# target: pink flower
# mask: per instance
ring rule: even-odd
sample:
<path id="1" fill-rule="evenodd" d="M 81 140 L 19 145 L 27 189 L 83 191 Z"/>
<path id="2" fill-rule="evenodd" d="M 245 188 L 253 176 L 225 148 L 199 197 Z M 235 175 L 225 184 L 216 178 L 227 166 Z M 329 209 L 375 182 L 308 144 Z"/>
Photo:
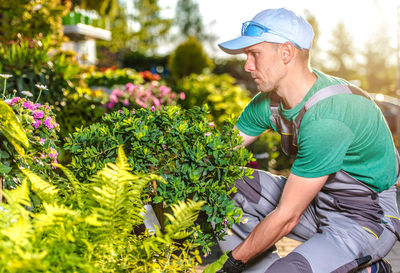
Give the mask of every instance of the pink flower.
<path id="1" fill-rule="evenodd" d="M 39 143 L 43 145 L 45 143 L 46 139 L 40 138 Z"/>
<path id="2" fill-rule="evenodd" d="M 7 99 L 3 101 L 5 102 L 5 103 L 11 106 L 15 105 L 13 104 L 12 101 L 13 100 Z"/>
<path id="3" fill-rule="evenodd" d="M 44 112 L 41 110 L 35 110 L 33 113 L 33 117 L 36 119 L 40 119 L 44 117 Z"/>
<path id="4" fill-rule="evenodd" d="M 180 92 L 180 98 L 181 100 L 185 100 L 186 96 L 184 92 Z"/>
<path id="5" fill-rule="evenodd" d="M 133 90 L 137 87 L 131 83 L 127 83 L 125 87 L 126 87 L 127 91 L 135 91 Z"/>
<path id="6" fill-rule="evenodd" d="M 118 110 L 119 113 L 124 114 L 124 112 L 122 110 Z"/>
<path id="7" fill-rule="evenodd" d="M 132 110 L 132 114 L 135 114 L 136 113 L 134 109 Z"/>
<path id="8" fill-rule="evenodd" d="M 29 109 L 32 110 L 33 106 L 31 102 L 29 101 L 25 101 L 23 105 L 23 106 L 25 109 Z"/>
<path id="9" fill-rule="evenodd" d="M 55 161 L 58 155 L 57 149 L 56 151 L 55 149 L 51 147 L 50 150 L 49 157 L 54 159 Z"/>
<path id="10" fill-rule="evenodd" d="M 122 101 L 123 105 L 125 106 L 129 106 L 129 101 L 130 100 L 126 99 Z"/>
<path id="11" fill-rule="evenodd" d="M 107 108 L 112 109 L 113 108 L 115 104 L 114 103 L 110 101 L 107 105 Z"/>
<path id="12" fill-rule="evenodd" d="M 161 105 L 160 100 L 156 98 L 154 98 L 153 101 L 155 107 L 160 107 Z"/>
<path id="13" fill-rule="evenodd" d="M 135 101 L 139 106 L 146 108 L 147 106 L 143 101 L 138 98 L 136 98 Z"/>
<path id="14" fill-rule="evenodd" d="M 36 103 L 32 105 L 31 110 L 34 110 L 42 106 L 41 104 L 37 103 Z"/>
<path id="15" fill-rule="evenodd" d="M 47 128 L 52 129 L 54 128 L 56 124 L 54 120 L 53 120 L 49 117 L 48 117 L 44 120 L 44 124 L 45 124 Z"/>
<path id="16" fill-rule="evenodd" d="M 164 150 L 168 149 L 166 148 L 168 147 L 164 144 L 162 144 L 163 151 Z"/>
<path id="17" fill-rule="evenodd" d="M 151 111 L 154 112 L 155 111 L 155 107 L 154 104 L 151 108 Z"/>
<path id="18" fill-rule="evenodd" d="M 19 103 L 17 102 L 22 98 L 18 97 L 15 97 L 11 99 L 11 104 L 9 105 L 13 106 L 15 103 Z"/>
<path id="19" fill-rule="evenodd" d="M 172 90 L 166 86 L 162 85 L 164 86 L 160 86 L 160 90 L 162 95 L 165 95 L 167 94 Z"/>
<path id="20" fill-rule="evenodd" d="M 215 126 L 214 122 L 213 122 L 209 123 L 209 125 L 210 127 L 214 127 Z"/>
<path id="21" fill-rule="evenodd" d="M 116 103 L 117 101 L 118 103 L 118 98 L 116 94 L 114 92 L 113 90 L 113 92 L 110 96 L 110 102 Z"/>
<path id="22" fill-rule="evenodd" d="M 32 125 L 36 130 L 42 123 L 42 121 L 34 119 L 33 123 L 32 121 Z"/>
<path id="23" fill-rule="evenodd" d="M 206 131 L 205 136 L 209 136 L 213 133 L 210 132 L 207 132 Z"/>

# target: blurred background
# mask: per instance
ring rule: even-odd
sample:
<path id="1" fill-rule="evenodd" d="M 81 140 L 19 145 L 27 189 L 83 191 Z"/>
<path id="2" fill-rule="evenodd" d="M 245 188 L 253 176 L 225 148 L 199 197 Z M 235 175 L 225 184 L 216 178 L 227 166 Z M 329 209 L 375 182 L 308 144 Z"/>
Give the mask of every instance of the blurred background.
<path id="1" fill-rule="evenodd" d="M 370 93 L 381 108 L 389 124 L 397 145 L 400 137 L 399 115 L 400 63 L 400 0 L 356 0 L 350 1 L 338 0 L 333 3 L 314 0 L 297 1 L 293 0 L 272 1 L 204 0 L 200 1 L 192 0 L 16 0 L 12 1 L 0 0 L 0 36 L 2 45 L 0 49 L 0 73 L 13 76 L 7 80 L 7 89 L 19 95 L 28 89 L 34 96 L 43 91 L 37 87 L 38 82 L 47 87 L 39 101 L 46 101 L 54 105 L 61 128 L 61 134 L 64 139 L 77 128 L 96 122 L 105 113 L 138 100 L 127 95 L 125 85 L 129 83 L 137 85 L 168 86 L 174 93 L 172 102 L 187 108 L 207 103 L 210 107 L 210 117 L 218 126 L 231 114 L 238 116 L 245 105 L 257 92 L 254 84 L 243 68 L 245 60 L 243 55 L 229 56 L 218 49 L 218 43 L 240 36 L 241 24 L 263 9 L 286 7 L 305 17 L 314 28 L 315 36 L 311 53 L 311 65 L 326 73 L 346 79 Z M 273 133 L 266 133 L 249 148 L 253 153 L 258 167 L 285 171 L 291 163 L 280 155 L 279 136 Z M 146 103 L 139 99 L 139 106 L 146 107 Z M 163 93 L 157 88 L 153 92 Z"/>

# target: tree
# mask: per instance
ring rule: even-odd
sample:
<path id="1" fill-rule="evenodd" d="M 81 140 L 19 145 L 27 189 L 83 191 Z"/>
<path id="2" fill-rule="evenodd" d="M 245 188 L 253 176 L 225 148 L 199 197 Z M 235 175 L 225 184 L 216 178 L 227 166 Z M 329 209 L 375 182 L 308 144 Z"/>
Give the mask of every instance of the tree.
<path id="1" fill-rule="evenodd" d="M 118 14 L 119 5 L 118 0 L 101 0 L 103 1 L 95 0 L 70 0 L 68 1 L 72 1 L 72 2 L 74 6 L 78 6 L 83 9 L 90 10 L 96 10 L 99 14 L 99 15 L 103 17 L 107 17 L 112 21 Z"/>
<path id="2" fill-rule="evenodd" d="M 396 96 L 395 92 L 396 86 L 396 66 L 389 62 L 394 59 L 395 54 L 395 50 L 389 46 L 390 44 L 390 37 L 381 28 L 379 32 L 374 35 L 366 44 L 363 54 L 365 61 L 364 66 L 364 70 L 366 81 L 364 88 L 372 92 L 380 92 Z"/>
<path id="3" fill-rule="evenodd" d="M 68 11 L 68 7 L 61 5 L 61 0 L 36 0 L 34 1 L 18 0 L 11 1 L 7 0 L 0 0 L 0 8 L 1 12 L 0 17 L 0 36 L 3 41 L 17 40 L 19 36 L 30 38 L 41 36 L 53 35 L 55 41 L 60 42 L 63 36 L 62 25 L 62 18 Z"/>
<path id="4" fill-rule="evenodd" d="M 311 61 L 311 65 L 318 68 L 322 67 L 323 61 L 321 55 L 321 48 L 319 45 L 318 41 L 320 37 L 320 33 L 319 26 L 318 22 L 316 18 L 309 10 L 305 10 L 305 12 L 306 20 L 309 22 L 313 29 L 314 33 L 314 37 L 312 45 L 312 52 L 311 57 L 312 55 Z"/>
<path id="5" fill-rule="evenodd" d="M 324 64 L 324 70 L 330 74 L 339 77 L 351 80 L 359 78 L 357 74 L 356 69 L 358 66 L 355 55 L 353 44 L 353 40 L 350 35 L 347 31 L 343 22 L 340 22 L 337 26 L 333 33 L 333 38 L 331 41 L 332 48 L 327 51 L 328 56 L 330 61 L 333 61 L 329 64 Z"/>
<path id="6" fill-rule="evenodd" d="M 136 51 L 154 53 L 158 46 L 158 41 L 165 37 L 170 28 L 172 23 L 172 19 L 165 19 L 160 17 L 160 13 L 161 9 L 158 3 L 158 0 L 134 0 L 136 12 L 132 17 L 133 21 L 138 25 L 138 30 L 133 32 L 132 38 L 129 43 L 129 47 Z"/>

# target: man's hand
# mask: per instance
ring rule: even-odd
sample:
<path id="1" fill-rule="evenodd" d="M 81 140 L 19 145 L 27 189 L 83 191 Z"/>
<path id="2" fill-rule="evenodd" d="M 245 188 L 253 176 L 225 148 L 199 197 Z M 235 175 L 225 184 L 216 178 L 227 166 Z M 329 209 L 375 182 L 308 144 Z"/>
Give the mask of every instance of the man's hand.
<path id="1" fill-rule="evenodd" d="M 203 272 L 204 273 L 221 273 L 224 271 L 221 271 L 224 264 L 228 258 L 227 252 L 225 252 L 218 260 L 213 263 L 208 265 Z"/>
<path id="2" fill-rule="evenodd" d="M 245 264 L 240 261 L 234 259 L 232 255 L 231 251 L 227 251 L 215 262 L 206 267 L 203 273 L 240 273 L 244 270 L 245 266 Z"/>

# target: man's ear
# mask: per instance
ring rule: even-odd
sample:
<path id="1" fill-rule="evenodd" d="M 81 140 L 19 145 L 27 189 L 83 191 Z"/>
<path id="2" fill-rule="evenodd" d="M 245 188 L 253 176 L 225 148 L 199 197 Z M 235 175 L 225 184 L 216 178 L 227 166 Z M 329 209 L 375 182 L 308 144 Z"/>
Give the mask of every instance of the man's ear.
<path id="1" fill-rule="evenodd" d="M 281 57 L 285 65 L 286 64 L 288 63 L 294 58 L 296 49 L 294 45 L 290 42 L 288 41 L 283 44 L 282 43 L 281 52 Z"/>

